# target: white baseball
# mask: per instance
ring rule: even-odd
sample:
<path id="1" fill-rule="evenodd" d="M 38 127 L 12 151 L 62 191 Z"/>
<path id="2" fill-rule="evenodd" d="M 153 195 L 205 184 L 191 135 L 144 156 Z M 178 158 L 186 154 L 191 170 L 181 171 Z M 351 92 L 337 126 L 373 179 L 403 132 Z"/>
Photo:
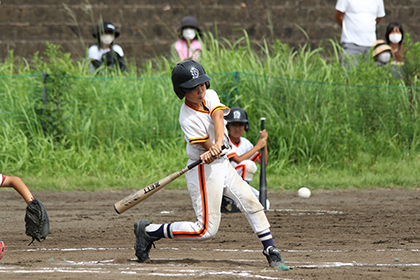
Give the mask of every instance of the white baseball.
<path id="1" fill-rule="evenodd" d="M 308 188 L 304 187 L 303 187 L 299 189 L 298 192 L 298 196 L 304 198 L 309 198 L 311 196 L 311 192 Z"/>

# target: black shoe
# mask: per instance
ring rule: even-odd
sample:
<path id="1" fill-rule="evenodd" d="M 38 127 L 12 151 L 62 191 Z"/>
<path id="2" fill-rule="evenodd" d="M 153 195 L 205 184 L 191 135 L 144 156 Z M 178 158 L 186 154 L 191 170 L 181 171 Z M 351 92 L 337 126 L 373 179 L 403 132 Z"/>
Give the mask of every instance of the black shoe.
<path id="1" fill-rule="evenodd" d="M 265 249 L 263 252 L 264 256 L 265 255 L 270 266 L 271 267 L 277 267 L 282 264 L 284 265 L 285 264 L 281 256 L 280 251 L 278 248 L 272 246 L 270 247 L 269 247 L 267 251 Z"/>
<path id="2" fill-rule="evenodd" d="M 221 211 L 222 213 L 226 213 L 230 212 L 231 213 L 240 212 L 240 210 L 236 205 L 236 203 L 232 200 L 228 198 L 225 196 L 222 197 Z"/>
<path id="3" fill-rule="evenodd" d="M 134 232 L 136 236 L 136 242 L 134 247 L 136 256 L 137 256 L 140 262 L 143 262 L 149 259 L 149 253 L 152 245 L 154 246 L 153 242 L 158 240 L 161 238 L 153 237 L 149 236 L 146 232 L 145 228 L 152 223 L 146 220 L 142 220 L 137 222 L 134 225 Z"/>

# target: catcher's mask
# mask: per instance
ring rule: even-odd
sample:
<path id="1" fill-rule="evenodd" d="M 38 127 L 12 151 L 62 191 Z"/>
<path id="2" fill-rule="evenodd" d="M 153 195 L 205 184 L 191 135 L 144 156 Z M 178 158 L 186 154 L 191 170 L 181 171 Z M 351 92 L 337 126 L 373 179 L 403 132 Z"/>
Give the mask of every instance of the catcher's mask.
<path id="1" fill-rule="evenodd" d="M 210 77 L 206 73 L 204 69 L 201 64 L 193 60 L 187 60 L 177 64 L 173 69 L 171 77 L 174 90 L 179 99 L 183 99 L 186 93 L 193 91 L 196 87 L 203 83 L 205 83 L 207 90 L 210 86 Z"/>
<path id="2" fill-rule="evenodd" d="M 248 116 L 245 110 L 239 107 L 233 107 L 230 112 L 225 118 L 227 122 L 226 126 L 227 126 L 228 128 L 229 124 L 236 123 L 241 123 L 245 124 L 245 131 L 248 132 L 249 128 Z"/>

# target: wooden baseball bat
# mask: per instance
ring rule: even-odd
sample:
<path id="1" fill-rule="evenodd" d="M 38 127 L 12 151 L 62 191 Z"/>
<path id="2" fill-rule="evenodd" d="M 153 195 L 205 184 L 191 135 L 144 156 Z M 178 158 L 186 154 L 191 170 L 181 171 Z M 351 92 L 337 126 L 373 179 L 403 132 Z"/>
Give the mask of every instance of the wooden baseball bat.
<path id="1" fill-rule="evenodd" d="M 186 167 L 180 170 L 175 172 L 164 178 L 163 178 L 156 182 L 147 186 L 124 198 L 114 204 L 114 208 L 117 213 L 120 214 L 141 202 L 167 185 L 185 173 L 203 162 L 199 159 Z M 222 150 L 226 147 L 223 145 Z"/>
<path id="2" fill-rule="evenodd" d="M 265 160 L 265 148 L 261 148 L 261 167 L 260 172 L 259 191 L 259 200 L 262 205 L 264 208 L 264 210 L 267 210 L 266 199 L 267 201 L 267 186 L 266 179 Z M 264 130 L 264 123 L 266 119 L 267 118 L 260 118 L 261 124 L 261 130 Z"/>

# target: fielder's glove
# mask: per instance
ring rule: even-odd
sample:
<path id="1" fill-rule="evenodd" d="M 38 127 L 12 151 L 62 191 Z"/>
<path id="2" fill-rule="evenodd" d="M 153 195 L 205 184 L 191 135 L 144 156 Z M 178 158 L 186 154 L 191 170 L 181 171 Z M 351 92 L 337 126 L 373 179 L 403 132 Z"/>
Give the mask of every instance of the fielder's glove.
<path id="1" fill-rule="evenodd" d="M 49 219 L 45 208 L 41 201 L 34 199 L 27 205 L 25 219 L 26 235 L 32 237 L 32 241 L 28 244 L 30 245 L 36 240 L 40 242 L 44 241 L 49 232 Z"/>

